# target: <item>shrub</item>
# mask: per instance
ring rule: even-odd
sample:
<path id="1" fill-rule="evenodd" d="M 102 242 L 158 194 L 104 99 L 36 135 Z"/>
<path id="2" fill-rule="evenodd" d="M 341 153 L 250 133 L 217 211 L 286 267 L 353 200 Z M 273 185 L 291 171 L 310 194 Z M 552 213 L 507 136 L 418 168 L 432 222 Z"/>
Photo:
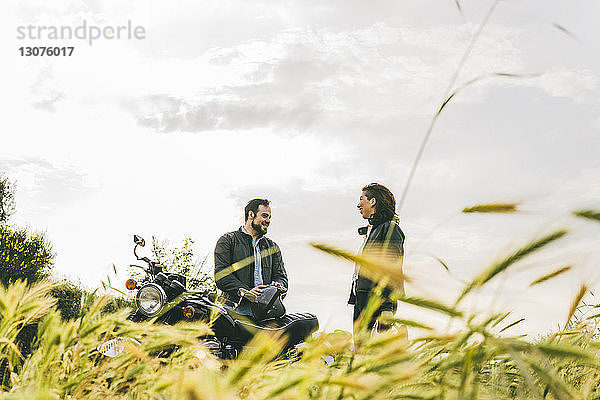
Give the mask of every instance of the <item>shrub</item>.
<path id="1" fill-rule="evenodd" d="M 42 233 L 29 233 L 27 229 L 16 229 L 4 224 L 0 224 L 0 282 L 6 286 L 13 283 L 18 280 L 24 280 L 30 284 L 38 281 L 48 276 L 53 266 L 53 262 L 55 255 L 50 244 Z"/>

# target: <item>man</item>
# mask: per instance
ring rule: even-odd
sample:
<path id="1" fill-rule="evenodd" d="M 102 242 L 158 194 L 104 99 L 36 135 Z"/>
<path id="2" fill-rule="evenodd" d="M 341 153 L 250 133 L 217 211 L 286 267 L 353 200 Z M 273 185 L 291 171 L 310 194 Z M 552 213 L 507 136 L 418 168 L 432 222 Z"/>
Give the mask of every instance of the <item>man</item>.
<path id="1" fill-rule="evenodd" d="M 214 257 L 215 265 L 215 279 L 217 287 L 222 291 L 229 300 L 236 302 L 240 299 L 238 289 L 243 288 L 258 296 L 269 283 L 287 289 L 288 281 L 280 249 L 274 242 L 265 236 L 270 225 L 271 213 L 270 202 L 265 199 L 254 199 L 249 201 L 245 208 L 245 224 L 235 231 L 227 233 L 220 237 L 216 245 Z M 252 316 L 249 302 L 243 298 L 237 310 L 240 314 Z"/>
<path id="2" fill-rule="evenodd" d="M 359 234 L 364 235 L 365 239 L 362 249 L 362 255 L 371 258 L 376 257 L 380 261 L 393 268 L 398 268 L 398 276 L 402 276 L 402 266 L 404 234 L 398 224 L 398 218 L 395 213 L 396 202 L 391 191 L 384 186 L 376 183 L 372 183 L 362 188 L 362 192 L 357 207 L 363 218 L 368 220 L 369 224 L 367 227 L 359 228 Z M 362 271 L 360 265 L 356 265 L 348 304 L 354 305 L 353 320 L 357 321 L 367 305 L 372 291 L 378 284 L 372 278 L 377 275 L 370 271 Z M 372 329 L 380 316 L 387 316 L 392 317 L 397 308 L 396 302 L 390 300 L 390 295 L 393 290 L 389 285 L 382 290 L 382 304 L 373 314 L 367 325 L 368 329 Z M 397 288 L 404 292 L 403 281 Z"/>

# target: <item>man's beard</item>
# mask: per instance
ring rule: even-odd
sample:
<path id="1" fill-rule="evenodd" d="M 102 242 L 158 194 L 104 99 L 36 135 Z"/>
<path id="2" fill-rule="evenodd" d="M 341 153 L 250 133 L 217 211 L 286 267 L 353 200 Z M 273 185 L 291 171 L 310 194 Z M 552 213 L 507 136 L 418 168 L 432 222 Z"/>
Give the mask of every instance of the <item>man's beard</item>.
<path id="1" fill-rule="evenodd" d="M 267 227 L 263 228 L 262 224 L 255 224 L 254 219 L 251 223 L 251 225 L 255 232 L 259 234 L 259 236 L 262 236 L 266 234 L 267 232 Z"/>

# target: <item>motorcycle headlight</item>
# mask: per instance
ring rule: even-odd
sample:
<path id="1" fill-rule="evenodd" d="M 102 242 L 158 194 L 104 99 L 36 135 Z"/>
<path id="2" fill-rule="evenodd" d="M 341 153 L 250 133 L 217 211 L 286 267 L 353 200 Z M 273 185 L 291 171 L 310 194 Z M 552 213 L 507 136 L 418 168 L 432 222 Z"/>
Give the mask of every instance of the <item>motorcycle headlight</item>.
<path id="1" fill-rule="evenodd" d="M 137 294 L 136 299 L 137 306 L 141 313 L 148 317 L 152 317 L 158 314 L 166 302 L 166 295 L 163 289 L 158 284 L 150 283 L 140 289 Z"/>

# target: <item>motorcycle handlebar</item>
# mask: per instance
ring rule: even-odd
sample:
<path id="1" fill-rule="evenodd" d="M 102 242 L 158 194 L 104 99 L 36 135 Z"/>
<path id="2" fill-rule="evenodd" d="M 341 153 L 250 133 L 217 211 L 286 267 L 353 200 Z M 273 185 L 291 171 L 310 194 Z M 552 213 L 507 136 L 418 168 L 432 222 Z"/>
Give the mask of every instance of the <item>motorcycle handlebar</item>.
<path id="1" fill-rule="evenodd" d="M 137 242 L 134 248 L 134 254 L 135 256 L 138 260 L 146 262 L 148 264 L 148 268 L 143 267 L 135 265 L 131 265 L 137 267 L 138 267 L 142 269 L 147 273 L 154 275 L 155 275 L 163 270 L 159 263 L 155 262 L 154 262 L 147 257 L 146 256 L 142 257 L 138 256 L 136 250 L 139 245 Z"/>

